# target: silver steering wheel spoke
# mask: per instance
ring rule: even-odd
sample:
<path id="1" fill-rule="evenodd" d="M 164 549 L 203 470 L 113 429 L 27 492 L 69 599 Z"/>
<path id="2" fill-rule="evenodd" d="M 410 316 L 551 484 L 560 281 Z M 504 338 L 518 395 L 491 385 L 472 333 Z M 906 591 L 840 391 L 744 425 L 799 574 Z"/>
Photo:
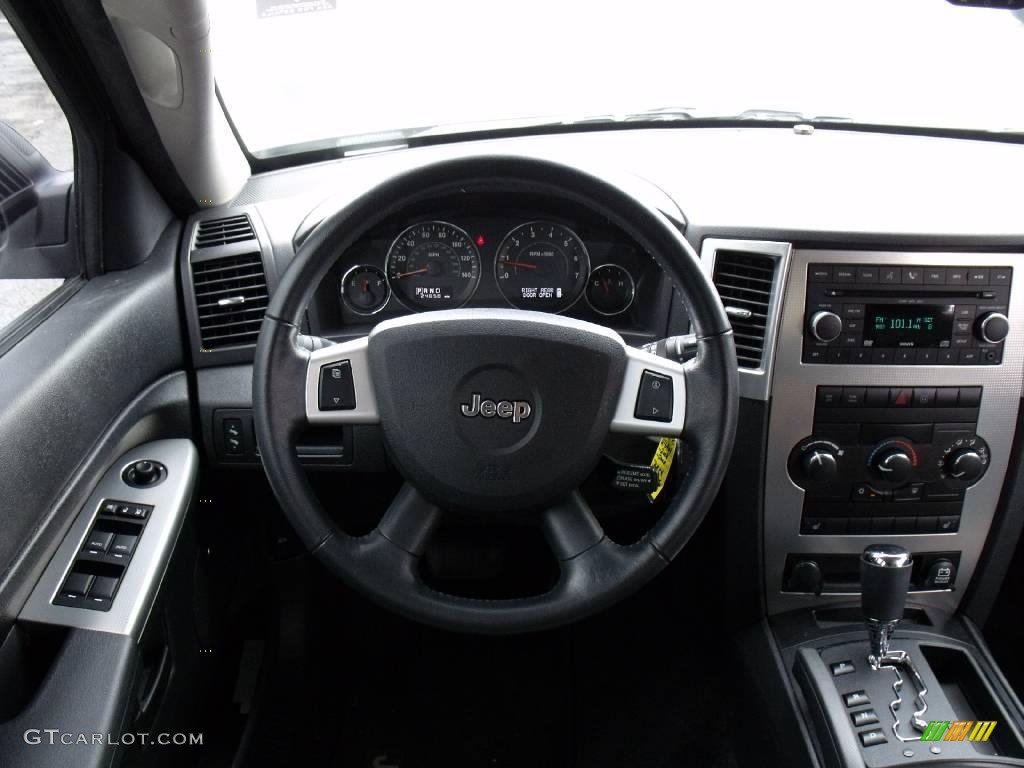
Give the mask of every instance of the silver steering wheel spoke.
<path id="1" fill-rule="evenodd" d="M 377 397 L 370 373 L 368 356 L 369 336 L 350 341 L 327 346 L 310 353 L 306 371 L 305 404 L 306 418 L 310 424 L 378 424 L 380 420 Z"/>
<path id="2" fill-rule="evenodd" d="M 610 426 L 611 432 L 655 436 L 680 437 L 685 424 L 686 410 L 686 367 L 682 364 L 639 349 L 627 347 L 627 364 L 619 397 Z"/>

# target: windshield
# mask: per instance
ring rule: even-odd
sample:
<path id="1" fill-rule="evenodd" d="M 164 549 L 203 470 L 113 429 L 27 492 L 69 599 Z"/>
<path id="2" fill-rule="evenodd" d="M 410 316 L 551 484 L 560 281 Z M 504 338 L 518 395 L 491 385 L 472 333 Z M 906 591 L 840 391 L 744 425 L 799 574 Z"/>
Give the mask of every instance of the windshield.
<path id="1" fill-rule="evenodd" d="M 1019 78 L 1024 69 L 1024 13 L 956 6 L 945 0 L 755 0 L 751 2 L 634 0 L 621 4 L 550 0 L 520 0 L 513 4 L 445 0 L 413 3 L 381 0 L 218 0 L 212 3 L 216 77 L 223 100 L 247 148 L 258 155 L 285 153 L 313 143 L 344 147 L 402 138 L 432 129 L 434 133 L 549 122 L 624 118 L 659 109 L 666 118 L 731 116 L 746 112 L 797 113 L 806 117 L 848 118 L 854 122 L 1024 132 L 1024 97 Z"/>

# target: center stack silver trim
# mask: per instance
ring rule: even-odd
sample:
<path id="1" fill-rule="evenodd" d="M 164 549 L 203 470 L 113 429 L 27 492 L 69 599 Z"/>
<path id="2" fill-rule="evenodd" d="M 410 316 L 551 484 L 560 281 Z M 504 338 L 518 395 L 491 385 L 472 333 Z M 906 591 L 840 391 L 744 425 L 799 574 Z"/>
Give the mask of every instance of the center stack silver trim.
<path id="1" fill-rule="evenodd" d="M 763 534 L 767 606 L 770 614 L 836 601 L 843 596 L 828 592 L 820 596 L 782 592 L 785 562 L 788 554 L 835 553 L 859 555 L 870 538 L 904 546 L 912 552 L 961 551 L 955 591 L 911 592 L 908 602 L 954 611 L 974 573 L 991 527 L 1008 466 L 1021 394 L 1024 365 L 1024 254 L 1000 254 L 872 252 L 793 249 L 775 353 L 766 465 Z M 792 447 L 812 433 L 815 393 L 818 385 L 886 386 L 983 386 L 977 431 L 990 445 L 992 457 L 988 472 L 980 482 L 965 492 L 961 526 L 957 533 L 902 535 L 800 535 L 804 491 L 790 479 L 786 464 Z M 802 364 L 807 268 L 812 263 L 932 265 L 1011 266 L 1015 270 L 1009 305 L 1010 332 L 1004 344 L 1003 363 L 997 366 L 894 366 Z"/>

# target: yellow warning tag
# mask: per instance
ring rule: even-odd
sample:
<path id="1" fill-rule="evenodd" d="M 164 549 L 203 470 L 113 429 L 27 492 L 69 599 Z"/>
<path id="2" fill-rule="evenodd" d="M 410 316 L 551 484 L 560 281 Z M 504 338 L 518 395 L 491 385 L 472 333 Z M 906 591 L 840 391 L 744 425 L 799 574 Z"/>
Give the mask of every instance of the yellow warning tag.
<path id="1" fill-rule="evenodd" d="M 657 472 L 658 480 L 657 487 L 648 494 L 649 500 L 654 502 L 664 487 L 668 475 L 677 449 L 678 440 L 674 438 L 662 438 L 652 459 L 651 466 Z"/>

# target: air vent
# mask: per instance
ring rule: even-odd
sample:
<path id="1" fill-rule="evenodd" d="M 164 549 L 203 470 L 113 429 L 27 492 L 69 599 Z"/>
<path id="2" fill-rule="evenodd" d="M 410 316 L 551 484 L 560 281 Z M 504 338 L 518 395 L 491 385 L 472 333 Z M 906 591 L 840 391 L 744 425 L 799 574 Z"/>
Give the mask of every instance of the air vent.
<path id="1" fill-rule="evenodd" d="M 766 328 L 777 263 L 773 258 L 757 254 L 736 251 L 718 250 L 716 254 L 713 280 L 730 319 L 734 333 L 739 368 L 758 369 L 763 364 Z"/>
<path id="2" fill-rule="evenodd" d="M 243 214 L 231 217 L 201 221 L 197 227 L 194 244 L 195 250 L 256 239 L 248 216 Z"/>
<path id="3" fill-rule="evenodd" d="M 0 157 L 0 204 L 24 189 L 28 188 L 31 184 L 30 180 L 15 167 L 4 158 Z"/>
<path id="4" fill-rule="evenodd" d="M 202 347 L 207 350 L 255 343 L 268 301 L 268 292 L 261 253 L 256 252 L 235 256 L 230 256 L 192 263 L 192 271 Z"/>

